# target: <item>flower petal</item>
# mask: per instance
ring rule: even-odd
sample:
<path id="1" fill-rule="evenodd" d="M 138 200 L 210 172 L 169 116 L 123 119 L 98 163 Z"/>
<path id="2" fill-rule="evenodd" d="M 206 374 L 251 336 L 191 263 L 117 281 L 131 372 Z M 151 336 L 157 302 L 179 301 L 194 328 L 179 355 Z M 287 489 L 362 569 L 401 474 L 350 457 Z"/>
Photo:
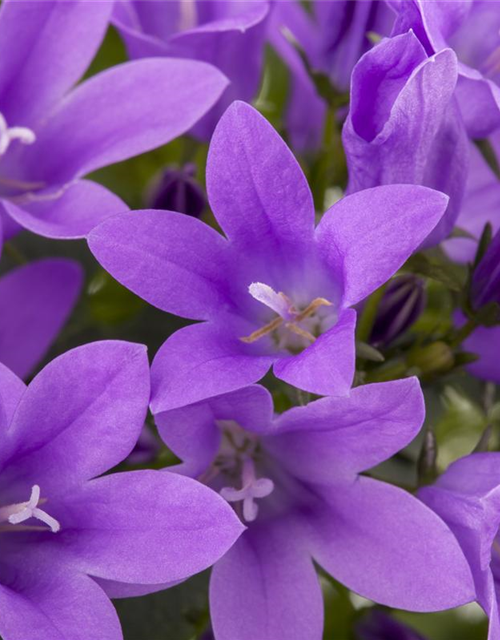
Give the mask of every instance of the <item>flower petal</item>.
<path id="1" fill-rule="evenodd" d="M 288 520 L 277 521 L 263 524 L 252 524 L 231 549 L 213 568 L 210 586 L 210 605 L 213 628 L 218 640 L 275 640 L 279 639 L 296 640 L 320 640 L 322 636 L 323 616 L 322 596 L 316 571 L 298 533 Z"/>
<path id="2" fill-rule="evenodd" d="M 325 398 L 312 402 L 306 406 L 293 408 L 280 416 L 272 427 L 276 434 L 266 438 L 266 447 L 291 473 L 307 482 L 325 483 L 366 470 L 387 459 L 406 445 L 416 436 L 422 425 L 425 415 L 425 406 L 418 378 L 410 378 L 384 383 L 365 385 L 354 388 L 348 396 L 340 398 Z"/>
<path id="3" fill-rule="evenodd" d="M 83 273 L 78 263 L 65 259 L 44 259 L 12 270 L 0 279 L 0 360 L 21 377 L 25 377 L 43 357 L 63 326 L 74 306 L 82 287 Z"/>
<path id="4" fill-rule="evenodd" d="M 15 478 L 22 478 L 25 483 L 39 484 L 45 493 L 55 494 L 82 481 L 103 473 L 123 460 L 134 447 L 145 419 L 149 397 L 149 366 L 145 346 L 116 341 L 94 342 L 67 352 L 50 363 L 32 381 L 18 406 L 9 431 L 11 458 L 2 471 L 2 483 L 13 484 Z"/>
<path id="5" fill-rule="evenodd" d="M 403 185 L 387 185 L 364 190 L 348 196 L 339 201 L 325 214 L 317 228 L 317 240 L 324 257 L 331 268 L 336 270 L 343 264 L 345 283 L 343 304 L 347 307 L 361 300 L 387 281 L 412 254 L 436 225 L 445 211 L 448 203 L 448 196 L 423 186 Z"/>
<path id="6" fill-rule="evenodd" d="M 174 212 L 148 210 L 132 212 L 112 217 L 93 231 L 88 238 L 89 247 L 102 266 L 122 284 L 152 304 L 166 311 L 192 319 L 206 319 L 234 307 L 227 277 L 233 271 L 227 241 L 212 228 L 193 217 Z"/>
<path id="7" fill-rule="evenodd" d="M 203 323 L 189 326 L 181 329 L 168 338 L 156 355 L 152 367 L 152 396 L 151 409 L 154 414 L 180 407 L 247 386 L 261 379 L 275 360 L 275 356 L 257 352 L 254 345 L 244 345 L 228 327 Z M 248 331 L 242 330 L 239 335 L 248 335 Z"/>
<path id="8" fill-rule="evenodd" d="M 226 78 L 214 67 L 201 62 L 155 58 L 131 62 L 113 67 L 86 81 L 70 93 L 40 132 L 36 142 L 26 150 L 27 173 L 36 180 L 42 180 L 50 184 L 64 183 L 102 167 L 134 156 L 165 144 L 188 130 L 216 101 L 227 84 Z M 99 118 L 89 118 L 89 113 L 99 112 Z"/>
<path id="9" fill-rule="evenodd" d="M 89 3 L 85 0 L 75 0 L 71 2 L 45 1 L 18 2 L 14 0 L 5 0 L 0 11 L 0 99 L 2 113 L 9 124 L 31 127 L 47 114 L 57 102 L 80 78 L 96 53 L 105 34 L 113 2 Z"/>
<path id="10" fill-rule="evenodd" d="M 215 562 L 232 546 L 243 530 L 243 526 L 230 506 L 215 492 L 194 480 L 171 472 L 146 470 L 108 475 L 89 482 L 82 489 L 68 497 L 68 503 L 61 506 L 61 526 L 67 528 L 66 536 L 61 529 L 61 543 L 75 565 L 85 572 L 100 578 L 134 584 L 159 584 L 182 580 L 205 569 Z"/>
<path id="11" fill-rule="evenodd" d="M 73 183 L 60 192 L 59 196 L 37 199 L 38 193 L 34 197 L 32 202 L 19 206 L 8 201 L 3 202 L 6 212 L 21 226 L 39 235 L 51 238 L 64 239 L 76 239 L 83 238 L 95 227 L 109 216 L 129 210 L 127 205 L 118 197 L 110 191 L 97 183 L 85 180 L 81 180 Z"/>
<path id="12" fill-rule="evenodd" d="M 349 485 L 339 485 L 335 491 L 323 491 L 323 502 L 314 515 L 312 540 L 314 556 L 321 566 L 349 588 L 363 596 L 388 606 L 416 611 L 434 611 L 459 606 L 474 599 L 474 589 L 468 565 L 454 536 L 444 523 L 432 511 L 410 494 L 397 487 L 365 477 L 358 477 L 357 481 Z"/>
<path id="13" fill-rule="evenodd" d="M 183 464 L 176 467 L 176 471 L 195 477 L 202 473 L 212 461 L 220 444 L 220 431 L 216 421 L 223 420 L 234 421 L 246 430 L 257 431 L 269 429 L 273 416 L 273 403 L 271 394 L 264 388 L 257 384 L 192 405 L 158 414 L 155 418 L 159 433 L 169 448 L 182 460 Z"/>
<path id="14" fill-rule="evenodd" d="M 30 549 L 25 548 L 23 556 L 10 566 L 1 565 L 0 570 L 0 605 L 2 612 L 0 620 L 0 632 L 4 640 L 77 640 L 87 640 L 95 638 L 102 640 L 121 640 L 122 636 L 118 617 L 113 606 L 100 586 L 87 576 L 68 571 L 63 567 L 51 564 L 40 557 L 40 549 L 34 555 Z"/>
<path id="15" fill-rule="evenodd" d="M 342 312 L 336 325 L 318 338 L 299 355 L 280 358 L 274 365 L 274 372 L 277 377 L 292 385 L 315 394 L 324 395 L 343 395 L 348 392 L 352 384 L 354 373 L 355 356 L 354 333 L 356 318 L 354 310 L 348 309 Z"/>
<path id="16" fill-rule="evenodd" d="M 239 249 L 262 255 L 275 253 L 288 264 L 296 258 L 294 252 L 310 245 L 313 237 L 314 221 L 314 208 L 310 190 L 302 170 L 285 143 L 269 123 L 251 106 L 242 102 L 234 102 L 223 115 L 212 137 L 207 164 L 207 186 L 210 204 L 219 223 L 228 237 Z"/>
<path id="17" fill-rule="evenodd" d="M 0 362 L 0 431 L 2 439 L 10 424 L 11 419 L 20 400 L 26 389 L 25 384 L 9 369 Z"/>

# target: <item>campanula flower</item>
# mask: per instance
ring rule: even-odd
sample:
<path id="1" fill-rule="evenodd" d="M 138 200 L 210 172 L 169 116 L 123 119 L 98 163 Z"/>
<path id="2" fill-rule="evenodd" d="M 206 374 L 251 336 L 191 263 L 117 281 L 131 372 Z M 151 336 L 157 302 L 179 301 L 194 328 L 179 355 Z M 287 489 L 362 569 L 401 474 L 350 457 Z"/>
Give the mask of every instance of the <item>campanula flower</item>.
<path id="1" fill-rule="evenodd" d="M 128 209 L 119 198 L 97 183 L 80 178 L 104 166 L 121 161 L 162 145 L 185 132 L 215 103 L 227 85 L 225 77 L 214 67 L 196 61 L 148 59 L 116 66 L 73 87 L 85 71 L 98 49 L 108 24 L 113 2 L 61 1 L 27 2 L 5 0 L 0 11 L 0 207 L 6 236 L 11 235 L 22 226 L 42 235 L 58 238 L 82 238 L 96 224 L 110 214 Z"/>
<path id="2" fill-rule="evenodd" d="M 418 380 L 412 379 L 356 387 L 346 398 L 324 398 L 275 416 L 271 395 L 263 387 L 254 386 L 155 416 L 161 437 L 183 462 L 171 470 L 194 477 L 221 493 L 248 528 L 234 545 L 213 567 L 210 584 L 211 620 L 216 640 L 278 640 L 318 640 L 322 638 L 323 600 L 313 561 L 354 592 L 388 606 L 421 611 L 433 611 L 462 604 L 473 599 L 472 579 L 465 559 L 453 534 L 432 511 L 405 490 L 360 474 L 394 454 L 416 436 L 424 419 L 424 403 Z"/>
<path id="3" fill-rule="evenodd" d="M 119 620 L 108 597 L 144 593 L 182 580 L 218 561 L 240 534 L 243 527 L 222 497 L 195 481 L 173 473 L 147 470 L 103 475 L 123 460 L 134 447 L 144 422 L 149 398 L 149 366 L 145 347 L 135 344 L 113 341 L 89 344 L 67 352 L 46 366 L 27 387 L 8 369 L 0 364 L 0 435 L 2 444 L 0 458 L 0 634 L 4 640 L 121 640 Z"/>
<path id="4" fill-rule="evenodd" d="M 205 320 L 175 332 L 160 349 L 153 364 L 153 411 L 158 412 L 239 388 L 258 381 L 273 364 L 275 375 L 290 384 L 319 395 L 341 395 L 350 389 L 354 371 L 354 339 L 355 311 L 350 308 L 384 283 L 398 269 L 436 225 L 447 206 L 447 196 L 424 187 L 407 185 L 386 186 L 359 192 L 336 203 L 315 227 L 315 213 L 310 188 L 296 160 L 270 124 L 252 106 L 236 101 L 226 112 L 212 137 L 207 166 L 208 199 L 225 237 L 194 217 L 154 210 L 111 216 L 89 236 L 90 248 L 103 267 L 124 285 L 159 308 L 193 320 Z"/>

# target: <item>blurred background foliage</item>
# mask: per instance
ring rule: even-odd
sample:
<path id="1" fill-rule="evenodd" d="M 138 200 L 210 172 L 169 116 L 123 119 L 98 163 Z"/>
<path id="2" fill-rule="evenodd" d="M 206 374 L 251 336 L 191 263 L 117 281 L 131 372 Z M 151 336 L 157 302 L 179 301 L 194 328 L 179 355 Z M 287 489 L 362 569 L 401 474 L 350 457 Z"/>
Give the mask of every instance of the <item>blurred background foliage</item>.
<path id="1" fill-rule="evenodd" d="M 443 354 L 434 346 L 450 331 L 454 297 L 467 276 L 435 251 L 411 259 L 402 272 L 424 275 L 427 298 L 425 311 L 404 338 L 387 350 L 382 366 L 373 353 L 360 349 L 360 381 L 388 379 L 414 373 L 419 374 L 424 384 L 427 406 L 427 424 L 421 436 L 404 451 L 371 473 L 377 477 L 389 480 L 412 491 L 457 458 L 485 445 L 485 439 L 489 438 L 490 449 L 499 450 L 500 407 L 494 389 L 466 375 L 456 362 L 435 364 Z M 6 245 L 0 271 L 4 272 L 24 262 L 47 256 L 65 256 L 77 259 L 86 269 L 86 285 L 77 308 L 48 355 L 46 361 L 75 346 L 94 340 L 113 338 L 147 343 L 151 359 L 167 336 L 187 322 L 151 307 L 121 286 L 99 267 L 83 241 L 59 242 L 22 233 Z M 203 574 L 169 590 L 140 598 L 116 601 L 126 640 L 210 640 L 207 594 L 208 574 Z M 143 155 L 96 172 L 92 177 L 114 191 L 133 209 L 145 208 L 147 189 L 153 179 L 167 166 L 179 168 L 189 162 L 196 166 L 196 178 L 203 187 L 207 147 L 185 136 L 168 145 Z M 318 212 L 339 198 L 346 183 L 346 171 L 340 140 L 340 125 L 330 118 L 325 129 L 325 143 L 316 156 L 299 158 L 312 187 Z M 475 604 L 460 609 L 432 614 L 418 614 L 396 611 L 390 614 L 431 640 L 486 640 L 487 628 L 485 616 Z M 351 593 L 324 574 L 320 574 L 325 598 L 325 640 L 357 640 L 355 625 L 375 605 Z M 281 120 L 288 92 L 288 72 L 276 53 L 268 49 L 260 94 L 254 103 L 286 139 Z M 111 28 L 88 72 L 87 77 L 126 60 L 125 50 L 116 32 Z M 282 411 L 293 404 L 308 402 L 309 396 L 269 378 L 269 385 L 275 394 L 277 407 Z M 171 465 L 175 458 L 159 443 L 155 466 Z M 367 320 L 368 303 L 360 316 L 361 330 L 369 333 L 373 318 Z M 213 215 L 205 209 L 202 218 L 215 226 Z M 406 354 L 415 351 L 412 360 Z"/>

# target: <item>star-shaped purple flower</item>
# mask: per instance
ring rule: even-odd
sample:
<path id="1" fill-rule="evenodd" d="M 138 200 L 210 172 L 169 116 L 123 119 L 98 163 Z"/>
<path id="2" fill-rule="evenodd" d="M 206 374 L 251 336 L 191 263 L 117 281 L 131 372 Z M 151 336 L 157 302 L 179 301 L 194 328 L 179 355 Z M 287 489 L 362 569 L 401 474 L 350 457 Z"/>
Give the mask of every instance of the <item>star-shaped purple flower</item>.
<path id="1" fill-rule="evenodd" d="M 83 273 L 77 262 L 65 259 L 43 259 L 12 270 L 0 278 L 0 361 L 21 377 L 28 375 L 46 352 L 67 319 L 76 302 L 83 283 Z"/>
<path id="2" fill-rule="evenodd" d="M 355 314 L 351 307 L 389 279 L 434 227 L 447 207 L 447 196 L 423 187 L 406 185 L 377 187 L 345 198 L 329 209 L 315 229 L 315 213 L 311 193 L 298 163 L 277 133 L 258 112 L 245 103 L 235 102 L 226 112 L 212 137 L 207 166 L 207 183 L 210 205 L 226 237 L 194 218 L 171 212 L 145 211 L 116 215 L 101 224 L 89 237 L 90 248 L 99 261 L 117 280 L 159 308 L 184 317 L 207 322 L 186 327 L 170 337 L 157 354 L 153 366 L 153 408 L 156 413 L 255 383 L 274 365 L 274 375 L 297 387 L 321 395 L 345 394 L 351 386 L 354 370 L 354 336 Z"/>
<path id="3" fill-rule="evenodd" d="M 113 341 L 90 344 L 68 352 L 47 365 L 27 388 L 9 369 L 0 364 L 0 425 L 1 437 L 0 472 L 0 633 L 4 640 L 118 640 L 122 637 L 117 615 L 106 594 L 117 596 L 153 590 L 181 580 L 211 565 L 229 549 L 243 529 L 230 507 L 216 493 L 193 480 L 173 473 L 147 470 L 103 475 L 126 457 L 136 443 L 145 418 L 149 396 L 148 360 L 144 346 Z"/>
<path id="4" fill-rule="evenodd" d="M 112 20 L 122 36 L 131 58 L 160 57 L 191 59 L 208 62 L 222 71 L 230 82 L 217 103 L 191 131 L 195 135 L 203 140 L 208 140 L 223 112 L 236 99 L 250 102 L 258 91 L 262 72 L 267 21 L 270 5 L 269 0 L 240 0 L 233 2 L 214 0 L 171 0 L 160 2 L 144 2 L 140 0 L 117 0 Z"/>
<path id="5" fill-rule="evenodd" d="M 98 49 L 107 27 L 113 2 L 62 1 L 24 2 L 5 0 L 0 11 L 0 210 L 7 238 L 17 231 L 20 225 L 42 235 L 58 238 L 81 238 L 109 214 L 128 209 L 121 200 L 102 186 L 80 178 L 102 167 L 161 146 L 191 128 L 217 100 L 227 85 L 227 80 L 215 67 L 196 61 L 152 59 L 132 62 L 109 69 L 73 88 L 84 72 Z"/>
<path id="6" fill-rule="evenodd" d="M 470 136 L 474 138 L 484 137 L 500 127 L 500 13 L 496 1 L 484 0 L 407 0 L 400 2 L 394 1 L 390 4 L 399 13 L 393 33 L 401 33 L 413 29 L 430 55 L 451 46 L 455 50 L 459 59 L 459 79 L 457 87 L 457 98 Z"/>
<path id="7" fill-rule="evenodd" d="M 410 379 L 357 387 L 346 398 L 324 398 L 274 417 L 271 394 L 261 386 L 254 386 L 155 416 L 161 437 L 182 461 L 177 471 L 197 478 L 215 489 L 231 504 L 248 527 L 232 548 L 213 567 L 210 585 L 211 617 L 216 640 L 278 640 L 318 640 L 322 638 L 323 601 L 313 559 L 333 577 L 361 595 L 390 606 L 420 611 L 433 611 L 462 604 L 474 598 L 472 580 L 467 563 L 453 534 L 434 513 L 405 490 L 360 474 L 388 458 L 414 439 L 424 420 L 424 403 L 418 380 Z"/>
<path id="8" fill-rule="evenodd" d="M 488 640 L 500 640 L 499 596 L 497 590 L 500 577 L 500 537 L 499 533 L 500 521 L 500 453 L 489 452 L 472 454 L 454 462 L 435 484 L 420 490 L 419 497 L 446 521 L 456 536 L 470 565 L 474 579 L 476 592 L 476 599 L 490 618 Z"/>

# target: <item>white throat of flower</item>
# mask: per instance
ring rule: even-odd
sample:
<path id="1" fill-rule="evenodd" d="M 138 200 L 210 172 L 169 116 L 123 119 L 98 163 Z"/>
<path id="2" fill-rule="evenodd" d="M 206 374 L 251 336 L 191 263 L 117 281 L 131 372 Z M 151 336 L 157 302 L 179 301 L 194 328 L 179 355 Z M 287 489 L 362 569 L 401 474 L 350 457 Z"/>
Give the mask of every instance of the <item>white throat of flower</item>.
<path id="1" fill-rule="evenodd" d="M 25 502 L 11 505 L 0 508 L 0 522 L 7 522 L 13 525 L 18 525 L 32 518 L 39 520 L 49 527 L 53 533 L 57 533 L 60 529 L 60 523 L 43 510 L 39 508 L 39 504 L 45 501 L 40 499 L 40 486 L 34 485 L 31 490 L 31 494 L 29 500 Z"/>
<path id="2" fill-rule="evenodd" d="M 35 142 L 36 138 L 35 133 L 30 129 L 26 127 L 22 127 L 18 126 L 14 127 L 9 127 L 5 118 L 0 111 L 0 156 L 4 155 L 7 151 L 11 143 L 15 140 L 17 140 L 23 144 L 31 144 Z"/>
<path id="3" fill-rule="evenodd" d="M 254 521 L 257 517 L 259 508 L 255 501 L 257 499 L 266 497 L 272 493 L 274 489 L 274 484 L 271 479 L 263 477 L 257 479 L 254 462 L 249 456 L 244 460 L 242 468 L 242 489 L 237 489 L 230 487 L 225 487 L 220 490 L 220 495 L 229 502 L 243 502 L 243 519 L 248 522 Z"/>
<path id="4" fill-rule="evenodd" d="M 277 292 L 268 285 L 264 283 L 255 282 L 249 285 L 249 292 L 252 297 L 274 311 L 278 316 L 271 321 L 248 336 L 240 338 L 244 343 L 252 343 L 266 335 L 271 333 L 283 325 L 290 331 L 312 343 L 316 340 L 315 336 L 304 328 L 299 326 L 301 322 L 314 315 L 318 308 L 325 306 L 332 306 L 331 302 L 324 298 L 316 298 L 311 302 L 301 311 L 297 310 L 290 299 L 282 292 Z"/>

